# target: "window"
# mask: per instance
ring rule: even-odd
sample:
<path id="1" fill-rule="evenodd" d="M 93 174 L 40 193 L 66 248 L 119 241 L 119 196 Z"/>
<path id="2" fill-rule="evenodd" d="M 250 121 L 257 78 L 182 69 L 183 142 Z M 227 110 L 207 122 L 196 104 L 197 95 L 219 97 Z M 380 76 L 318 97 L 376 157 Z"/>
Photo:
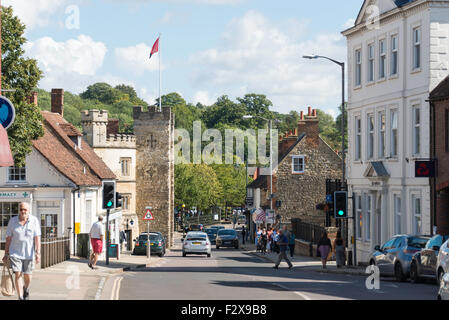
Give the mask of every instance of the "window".
<path id="1" fill-rule="evenodd" d="M 391 239 L 382 246 L 382 250 L 385 250 L 392 249 L 395 241 L 398 238 L 395 238 Z"/>
<path id="2" fill-rule="evenodd" d="M 365 240 L 369 241 L 371 238 L 370 230 L 371 226 L 371 221 L 372 205 L 371 201 L 372 199 L 371 195 L 367 195 L 365 199 L 366 199 L 366 205 L 365 224 Z"/>
<path id="3" fill-rule="evenodd" d="M 305 156 L 293 156 L 292 159 L 292 173 L 304 173 L 305 168 L 304 157 Z"/>
<path id="4" fill-rule="evenodd" d="M 368 153 L 367 155 L 369 159 L 372 159 L 374 156 L 374 116 L 372 115 L 368 115 Z"/>
<path id="5" fill-rule="evenodd" d="M 384 79 L 386 76 L 386 53 L 387 55 L 386 48 L 386 43 L 385 39 L 379 41 L 379 79 Z"/>
<path id="6" fill-rule="evenodd" d="M 362 56 L 361 51 L 360 49 L 355 51 L 355 64 L 356 62 L 355 71 L 355 86 L 361 86 L 362 72 Z"/>
<path id="7" fill-rule="evenodd" d="M 392 112 L 391 110 L 391 142 L 390 153 L 391 157 L 397 157 L 398 155 L 398 112 L 397 110 L 393 110 Z"/>
<path id="8" fill-rule="evenodd" d="M 4 242 L 6 241 L 6 234 L 7 228 L 9 221 L 12 217 L 17 216 L 19 213 L 19 202 L 0 202 L 0 229 L 1 241 Z"/>
<path id="9" fill-rule="evenodd" d="M 361 119 L 360 117 L 356 117 L 355 120 L 355 131 L 356 135 L 355 140 L 356 144 L 355 145 L 355 160 L 360 160 L 361 158 Z"/>
<path id="10" fill-rule="evenodd" d="M 413 112 L 413 120 L 412 118 L 413 124 L 413 154 L 417 156 L 420 152 L 420 123 L 421 125 L 420 116 L 420 108 L 418 107 L 414 107 L 412 108 Z"/>
<path id="11" fill-rule="evenodd" d="M 130 174 L 130 169 L 131 159 L 129 158 L 122 158 L 120 159 L 121 167 L 121 172 L 122 176 L 129 176 Z"/>
<path id="12" fill-rule="evenodd" d="M 394 225 L 396 234 L 400 234 L 402 229 L 401 228 L 401 200 L 400 196 L 396 195 L 394 195 L 394 209 L 395 223 Z"/>
<path id="13" fill-rule="evenodd" d="M 123 210 L 129 210 L 130 202 L 131 195 L 123 195 L 122 198 L 122 204 Z"/>
<path id="14" fill-rule="evenodd" d="M 421 207 L 421 199 L 415 196 L 412 196 L 412 200 L 413 220 L 413 231 L 415 235 L 421 234 L 422 230 L 422 226 Z"/>
<path id="15" fill-rule="evenodd" d="M 368 82 L 372 82 L 374 81 L 375 63 L 375 55 L 374 44 L 370 44 L 369 46 L 368 44 L 368 69 L 367 80 Z"/>
<path id="16" fill-rule="evenodd" d="M 42 238 L 53 238 L 58 236 L 58 216 L 60 213 L 60 201 L 37 201 L 37 210 L 41 220 L 41 230 Z"/>
<path id="17" fill-rule="evenodd" d="M 413 69 L 419 69 L 421 66 L 421 30 L 418 26 L 418 28 L 413 29 Z"/>
<path id="18" fill-rule="evenodd" d="M 8 180 L 11 182 L 25 182 L 26 180 L 26 171 L 25 167 L 20 167 L 12 166 L 14 167 L 9 167 L 8 172 Z"/>
<path id="19" fill-rule="evenodd" d="M 362 228 L 363 224 L 363 220 L 362 201 L 362 197 L 359 195 L 357 195 L 356 198 L 356 216 L 357 220 L 356 231 L 356 235 L 357 239 L 361 239 Z"/>
<path id="20" fill-rule="evenodd" d="M 379 120 L 379 158 L 383 158 L 385 157 L 386 135 L 386 119 L 385 112 L 379 112 L 378 116 Z"/>
<path id="21" fill-rule="evenodd" d="M 392 75 L 393 76 L 398 74 L 398 37 L 399 36 L 395 35 L 391 37 L 391 66 L 390 75 Z"/>

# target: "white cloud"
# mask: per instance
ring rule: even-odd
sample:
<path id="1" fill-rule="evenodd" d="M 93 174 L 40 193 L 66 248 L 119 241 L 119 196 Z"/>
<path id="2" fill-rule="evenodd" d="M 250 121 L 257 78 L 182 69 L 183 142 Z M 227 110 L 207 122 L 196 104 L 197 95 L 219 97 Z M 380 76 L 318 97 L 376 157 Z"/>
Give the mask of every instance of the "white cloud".
<path id="1" fill-rule="evenodd" d="M 191 56 L 189 60 L 197 70 L 193 75 L 194 84 L 204 90 L 212 90 L 217 87 L 227 88 L 228 92 L 222 92 L 232 97 L 241 96 L 247 93 L 258 93 L 265 94 L 273 102 L 275 111 L 287 112 L 294 108 L 305 108 L 308 104 L 325 110 L 329 107 L 336 108 L 339 104 L 341 73 L 337 65 L 325 60 L 302 60 L 302 55 L 313 53 L 328 56 L 341 61 L 346 61 L 346 48 L 344 39 L 339 33 L 318 35 L 311 39 L 305 39 L 299 36 L 304 30 L 293 36 L 288 31 L 291 25 L 305 26 L 301 21 L 290 20 L 288 26 L 284 23 L 276 24 L 269 20 L 262 14 L 251 10 L 241 18 L 232 20 L 224 33 L 221 46 L 197 53 Z"/>
<path id="2" fill-rule="evenodd" d="M 150 60 L 149 57 L 151 51 L 151 47 L 143 43 L 141 43 L 134 46 L 123 48 L 115 48 L 115 57 L 117 66 L 123 69 L 134 73 L 138 75 L 142 75 L 146 71 L 154 71 L 159 70 L 159 53 L 154 54 Z M 161 63 L 161 70 L 165 70 L 165 65 Z"/>
<path id="3" fill-rule="evenodd" d="M 354 27 L 356 20 L 357 19 L 351 18 L 347 20 L 343 26 L 344 29 L 348 29 Z"/>
<path id="4" fill-rule="evenodd" d="M 33 29 L 37 27 L 41 27 L 46 26 L 49 22 L 51 17 L 56 13 L 61 10 L 62 14 L 64 14 L 63 10 L 68 4 L 72 4 L 77 1 L 75 0 L 8 0 L 3 0 L 2 3 L 3 6 L 13 6 L 14 14 L 17 15 L 26 26 L 28 30 Z"/>
<path id="5" fill-rule="evenodd" d="M 215 100 L 210 98 L 209 93 L 206 91 L 198 91 L 194 94 L 193 99 L 193 104 L 201 103 L 201 104 L 209 106 L 213 104 L 214 104 Z"/>

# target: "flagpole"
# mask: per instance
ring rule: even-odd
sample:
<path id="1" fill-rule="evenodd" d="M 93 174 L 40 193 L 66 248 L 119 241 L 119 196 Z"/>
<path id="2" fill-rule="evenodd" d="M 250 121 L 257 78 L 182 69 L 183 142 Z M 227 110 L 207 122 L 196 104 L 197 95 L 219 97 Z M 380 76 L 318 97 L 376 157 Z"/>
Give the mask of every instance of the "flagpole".
<path id="1" fill-rule="evenodd" d="M 161 33 L 159 33 L 159 112 L 163 111 L 162 110 L 161 105 L 161 38 Z"/>

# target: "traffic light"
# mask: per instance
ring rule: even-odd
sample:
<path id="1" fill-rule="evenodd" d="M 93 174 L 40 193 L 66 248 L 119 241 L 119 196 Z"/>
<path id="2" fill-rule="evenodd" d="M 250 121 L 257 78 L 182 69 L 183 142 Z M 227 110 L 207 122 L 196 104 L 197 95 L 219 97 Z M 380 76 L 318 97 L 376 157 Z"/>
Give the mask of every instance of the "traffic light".
<path id="1" fill-rule="evenodd" d="M 116 192 L 115 195 L 115 208 L 121 208 L 122 206 L 122 202 L 123 202 L 121 193 Z"/>
<path id="2" fill-rule="evenodd" d="M 111 209 L 115 208 L 115 182 L 113 181 L 103 181 L 103 209 Z"/>
<path id="3" fill-rule="evenodd" d="M 347 207 L 348 209 L 347 192 L 345 191 L 336 191 L 334 194 L 334 217 L 337 219 L 347 218 L 348 216 Z"/>

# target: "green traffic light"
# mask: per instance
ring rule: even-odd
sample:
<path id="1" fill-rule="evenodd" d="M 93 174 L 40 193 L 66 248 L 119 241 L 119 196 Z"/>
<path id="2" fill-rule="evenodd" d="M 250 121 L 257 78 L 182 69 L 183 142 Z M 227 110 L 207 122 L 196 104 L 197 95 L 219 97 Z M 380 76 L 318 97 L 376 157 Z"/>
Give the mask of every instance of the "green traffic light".
<path id="1" fill-rule="evenodd" d="M 111 207 L 112 205 L 112 201 L 109 201 L 107 204 L 108 207 Z"/>
<path id="2" fill-rule="evenodd" d="M 343 216 L 344 215 L 344 211 L 342 210 L 341 210 L 338 212 L 339 216 Z"/>

